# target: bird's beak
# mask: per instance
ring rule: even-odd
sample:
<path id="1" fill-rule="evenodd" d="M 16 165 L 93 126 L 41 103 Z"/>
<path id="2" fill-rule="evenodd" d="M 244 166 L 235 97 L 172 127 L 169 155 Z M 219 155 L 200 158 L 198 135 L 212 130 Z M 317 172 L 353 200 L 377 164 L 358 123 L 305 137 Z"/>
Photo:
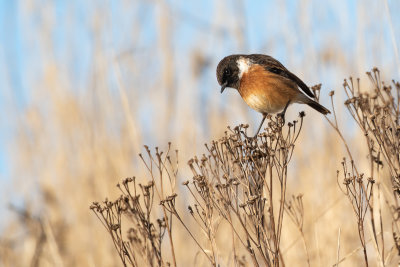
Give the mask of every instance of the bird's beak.
<path id="1" fill-rule="evenodd" d="M 221 87 L 221 95 L 227 86 L 228 82 L 226 82 L 222 84 Z"/>

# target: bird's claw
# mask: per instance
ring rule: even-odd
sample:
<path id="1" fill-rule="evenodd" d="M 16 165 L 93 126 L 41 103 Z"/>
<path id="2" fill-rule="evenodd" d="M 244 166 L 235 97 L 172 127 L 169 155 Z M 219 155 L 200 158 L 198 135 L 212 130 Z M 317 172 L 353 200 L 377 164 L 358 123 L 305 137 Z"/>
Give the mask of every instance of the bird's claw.
<path id="1" fill-rule="evenodd" d="M 282 121 L 282 125 L 285 125 L 285 114 L 283 113 L 279 113 L 278 112 L 277 117 L 280 117 Z"/>

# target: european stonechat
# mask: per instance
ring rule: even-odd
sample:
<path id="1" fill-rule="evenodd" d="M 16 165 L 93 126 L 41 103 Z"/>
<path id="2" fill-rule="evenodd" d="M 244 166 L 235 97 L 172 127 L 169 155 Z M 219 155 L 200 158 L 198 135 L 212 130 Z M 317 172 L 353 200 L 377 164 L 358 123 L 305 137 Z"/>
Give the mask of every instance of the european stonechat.
<path id="1" fill-rule="evenodd" d="M 284 117 L 286 110 L 290 104 L 295 103 L 306 104 L 325 115 L 331 111 L 310 98 L 316 98 L 304 82 L 288 70 L 277 60 L 267 55 L 257 54 L 249 55 L 231 55 L 226 57 L 219 62 L 216 73 L 218 82 L 221 87 L 221 94 L 226 87 L 237 89 L 244 101 L 253 109 L 263 114 L 263 118 L 255 136 L 258 134 L 266 118 L 267 114 L 276 113 L 280 111 L 279 115 L 281 115 L 284 122 Z M 303 92 L 298 89 L 301 88 Z"/>

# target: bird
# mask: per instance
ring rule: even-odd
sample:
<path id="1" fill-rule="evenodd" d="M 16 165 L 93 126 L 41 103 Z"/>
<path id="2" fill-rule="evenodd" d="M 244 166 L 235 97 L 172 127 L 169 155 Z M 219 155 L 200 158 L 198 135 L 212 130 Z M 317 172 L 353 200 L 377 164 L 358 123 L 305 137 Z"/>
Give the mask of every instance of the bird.
<path id="1" fill-rule="evenodd" d="M 297 103 L 306 104 L 324 115 L 330 114 L 329 110 L 314 100 L 315 96 L 304 82 L 294 74 L 288 70 L 277 60 L 270 56 L 262 54 L 252 54 L 248 55 L 242 54 L 235 54 L 224 57 L 219 63 L 216 70 L 217 81 L 221 87 L 221 95 L 226 88 L 231 88 L 236 89 L 249 107 L 257 111 L 263 115 L 262 120 L 254 137 L 257 136 L 268 114 L 274 114 L 278 113 L 282 118 L 284 124 L 285 114 L 287 109 L 290 104 Z"/>

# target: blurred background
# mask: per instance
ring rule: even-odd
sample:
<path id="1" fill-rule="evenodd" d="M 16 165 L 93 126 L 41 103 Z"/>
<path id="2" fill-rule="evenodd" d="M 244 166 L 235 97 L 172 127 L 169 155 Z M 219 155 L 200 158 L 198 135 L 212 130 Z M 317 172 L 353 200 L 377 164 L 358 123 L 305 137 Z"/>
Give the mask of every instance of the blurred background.
<path id="1" fill-rule="evenodd" d="M 366 89 L 369 85 L 365 72 L 376 66 L 382 71 L 383 80 L 400 79 L 399 45 L 400 41 L 400 2 L 396 0 L 375 1 L 371 0 L 231 1 L 139 1 L 96 1 L 0 0 L 0 224 L 0 266 L 120 266 L 109 237 L 89 208 L 92 201 L 118 197 L 119 193 L 115 185 L 123 178 L 134 175 L 145 180 L 144 169 L 137 155 L 143 151 L 143 144 L 165 148 L 169 140 L 179 152 L 182 182 L 191 177 L 185 162 L 191 157 L 205 152 L 204 143 L 220 138 L 229 124 L 250 123 L 250 134 L 257 128 L 261 115 L 247 107 L 236 91 L 227 90 L 222 96 L 215 75 L 216 64 L 226 55 L 237 53 L 261 53 L 273 56 L 310 86 L 322 83 L 321 103 L 331 109 L 329 91 L 335 90 L 335 103 L 339 121 L 354 152 L 360 160 L 366 159 L 361 135 L 343 106 L 342 80 L 350 76 L 359 77 Z M 322 116 L 306 106 L 292 105 L 288 111 L 286 121 L 296 119 L 299 111 L 304 110 L 307 114 L 289 174 L 289 194 L 304 194 L 306 224 L 306 239 L 311 249 L 311 263 L 315 266 L 331 266 L 335 263 L 338 229 L 341 228 L 341 254 L 345 255 L 360 246 L 355 230 L 356 224 L 351 207 L 337 187 L 336 172 L 345 153 L 341 142 Z M 289 231 L 284 235 L 283 246 L 288 266 L 305 258 L 298 235 Z M 178 259 L 181 266 L 192 263 L 198 249 L 189 242 Z M 361 252 L 352 254 L 342 265 L 353 266 L 362 256 Z M 187 234 L 177 232 L 176 239 L 185 241 Z M 178 191 L 179 197 L 186 199 L 185 191 Z"/>

